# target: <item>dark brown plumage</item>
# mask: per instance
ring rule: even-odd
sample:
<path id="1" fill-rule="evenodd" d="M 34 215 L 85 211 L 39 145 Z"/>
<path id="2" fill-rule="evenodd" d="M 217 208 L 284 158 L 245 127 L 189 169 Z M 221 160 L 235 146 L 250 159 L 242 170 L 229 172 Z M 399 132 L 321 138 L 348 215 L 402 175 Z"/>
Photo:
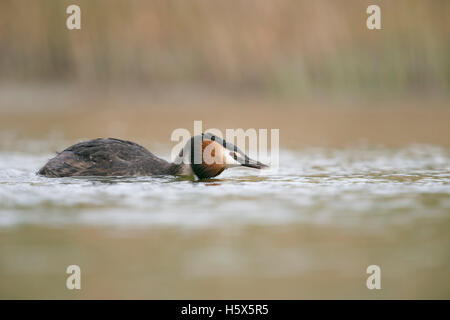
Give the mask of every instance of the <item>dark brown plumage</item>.
<path id="1" fill-rule="evenodd" d="M 54 158 L 50 159 L 44 167 L 39 170 L 38 174 L 48 177 L 97 176 L 140 176 L 163 175 L 195 175 L 201 179 L 215 177 L 228 168 L 241 165 L 260 169 L 267 166 L 259 162 L 249 159 L 243 152 L 233 145 L 213 135 L 207 133 L 200 136 L 192 137 L 180 154 L 179 161 L 171 163 L 157 157 L 143 147 L 133 142 L 110 138 L 101 138 L 79 143 L 72 146 L 57 154 Z M 214 160 L 206 162 L 204 158 Z M 204 153 L 210 157 L 203 157 Z M 187 159 L 182 159 L 185 154 Z"/>
<path id="2" fill-rule="evenodd" d="M 50 160 L 43 168 L 39 170 L 38 174 L 50 177 L 89 176 L 145 176 L 159 174 L 176 174 L 182 169 L 180 165 L 172 164 L 155 156 L 149 151 L 143 147 L 135 143 L 118 139 L 109 138 L 105 139 L 97 139 L 79 143 L 72 146 L 66 149 Z"/>

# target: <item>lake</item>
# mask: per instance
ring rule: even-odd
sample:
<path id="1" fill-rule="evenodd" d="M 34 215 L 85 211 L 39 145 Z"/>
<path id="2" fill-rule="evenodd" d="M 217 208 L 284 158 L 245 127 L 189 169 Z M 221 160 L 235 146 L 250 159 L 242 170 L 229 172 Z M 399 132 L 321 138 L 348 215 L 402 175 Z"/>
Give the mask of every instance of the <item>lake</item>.
<path id="1" fill-rule="evenodd" d="M 450 269 L 450 148 L 426 144 L 411 144 L 401 147 L 390 147 L 361 144 L 345 147 L 310 147 L 280 150 L 280 168 L 257 171 L 247 168 L 230 169 L 209 181 L 194 181 L 176 177 L 102 178 L 96 177 L 51 179 L 34 174 L 53 154 L 44 142 L 33 141 L 34 148 L 4 148 L 0 152 L 0 268 L 1 298 L 224 298 L 450 298 L 450 286 L 447 280 Z M 73 264 L 79 265 L 82 273 L 82 291 L 65 289 L 66 267 Z M 368 290 L 366 285 L 368 265 L 381 266 L 382 290 Z M 169 146 L 159 148 L 167 160 Z"/>

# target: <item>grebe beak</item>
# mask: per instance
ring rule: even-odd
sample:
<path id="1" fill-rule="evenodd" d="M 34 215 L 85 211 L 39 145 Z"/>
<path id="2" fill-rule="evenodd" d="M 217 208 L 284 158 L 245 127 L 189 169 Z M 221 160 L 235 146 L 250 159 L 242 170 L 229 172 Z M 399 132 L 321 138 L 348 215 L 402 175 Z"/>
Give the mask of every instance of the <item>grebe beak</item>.
<path id="1" fill-rule="evenodd" d="M 245 155 L 245 157 L 237 157 L 235 160 L 241 164 L 241 166 L 242 166 L 259 169 L 267 168 L 270 167 L 258 161 L 250 159 L 249 157 Z"/>

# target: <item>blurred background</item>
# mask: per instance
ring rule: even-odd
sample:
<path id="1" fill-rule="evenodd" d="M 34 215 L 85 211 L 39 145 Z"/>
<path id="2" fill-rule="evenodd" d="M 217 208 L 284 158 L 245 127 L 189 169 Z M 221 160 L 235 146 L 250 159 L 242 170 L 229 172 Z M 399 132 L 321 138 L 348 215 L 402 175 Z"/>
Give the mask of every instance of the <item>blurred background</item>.
<path id="1" fill-rule="evenodd" d="M 225 94 L 246 93 L 259 96 L 292 97 L 330 97 L 423 95 L 440 97 L 447 96 L 450 86 L 449 66 L 449 1 L 379 1 L 382 11 L 382 31 L 371 31 L 366 28 L 366 9 L 371 1 L 318 1 L 312 2 L 287 0 L 277 1 L 174 1 L 36 1 L 32 2 L 6 0 L 1 3 L 1 80 L 6 83 L 30 85 L 60 84 L 65 83 L 105 87 L 117 86 L 124 87 L 136 86 L 152 90 L 172 86 L 209 87 Z M 74 2 L 82 8 L 82 31 L 70 31 L 65 28 L 66 7 Z"/>
<path id="2" fill-rule="evenodd" d="M 450 94 L 450 2 L 446 0 L 347 1 L 255 0 L 129 0 L 1 0 L 0 5 L 0 234 L 0 298 L 255 298 L 449 298 L 450 288 L 441 277 L 448 275 L 450 260 L 448 253 L 449 200 Z M 59 184 L 36 178 L 34 174 L 53 153 L 81 140 L 107 136 L 132 140 L 167 158 L 173 145 L 169 136 L 175 128 L 193 129 L 193 120 L 203 120 L 203 128 L 280 128 L 281 170 L 276 181 L 259 177 L 225 176 L 224 194 L 207 187 L 187 188 L 191 198 L 178 199 L 176 189 L 163 193 L 151 189 L 155 196 L 123 189 L 120 183 L 106 190 L 97 187 L 98 181 L 76 190 L 73 181 Z M 222 220 L 213 227 L 185 230 L 184 217 L 173 213 L 204 213 L 200 220 L 212 217 L 198 197 L 222 197 L 206 204 L 214 207 L 222 203 Z M 365 289 L 365 268 L 377 260 L 391 267 L 386 274 L 393 285 L 377 295 Z M 64 289 L 65 266 L 81 260 L 90 283 L 78 294 Z M 230 214 L 260 213 L 266 211 L 283 221 L 249 222 L 226 225 Z M 155 227 L 150 221 L 143 230 L 133 231 L 147 216 L 148 211 L 164 213 L 176 226 Z M 81 30 L 66 29 L 66 7 L 73 3 L 81 7 Z M 367 7 L 372 4 L 380 5 L 382 30 L 366 29 Z M 164 189 L 171 185 L 148 181 L 137 186 Z M 346 186 L 360 183 L 366 179 L 356 193 L 344 194 Z M 273 194 L 266 194 L 255 182 L 270 183 Z M 336 225 L 339 213 L 352 223 L 343 227 Z M 394 223 L 392 212 L 407 215 L 403 223 Z M 117 212 L 130 213 L 130 218 L 113 220 Z M 297 218 L 283 220 L 285 213 Z M 132 222 L 125 232 L 120 226 Z M 137 198 L 126 198 L 132 192 Z"/>
<path id="3" fill-rule="evenodd" d="M 1 123 L 2 128 L 17 128 L 23 117 L 38 117 L 40 124 L 27 123 L 25 131 L 34 129 L 32 136 L 58 133 L 69 138 L 80 138 L 80 131 L 84 132 L 83 138 L 90 136 L 118 135 L 146 140 L 166 140 L 174 127 L 192 128 L 192 119 L 201 119 L 211 127 L 229 128 L 238 127 L 273 127 L 285 129 L 287 133 L 280 143 L 288 145 L 346 144 L 363 139 L 383 143 L 434 142 L 449 143 L 447 128 L 450 79 L 449 2 L 445 1 L 379 1 L 382 13 L 382 30 L 367 30 L 366 25 L 366 9 L 370 1 L 266 1 L 110 1 L 60 1 L 42 0 L 33 2 L 4 0 L 0 5 L 0 109 L 8 120 Z M 66 28 L 66 9 L 69 4 L 80 5 L 82 13 L 82 29 L 70 31 Z M 68 116 L 83 117 L 83 121 L 64 121 Z M 254 108 L 268 110 L 254 113 Z M 429 110 L 443 106 L 445 110 Z M 329 126 L 331 130 L 323 130 L 323 125 Z M 299 135 L 296 128 L 304 128 Z"/>

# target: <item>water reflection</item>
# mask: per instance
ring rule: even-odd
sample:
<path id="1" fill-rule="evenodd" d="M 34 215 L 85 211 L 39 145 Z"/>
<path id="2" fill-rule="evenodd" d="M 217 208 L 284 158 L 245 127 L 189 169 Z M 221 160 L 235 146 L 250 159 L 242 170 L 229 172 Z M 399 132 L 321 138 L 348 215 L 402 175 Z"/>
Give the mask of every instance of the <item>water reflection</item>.
<path id="1" fill-rule="evenodd" d="M 204 181 L 164 176 L 132 178 L 126 177 L 88 177 L 53 179 L 36 176 L 36 169 L 47 160 L 48 154 L 0 152 L 0 274 L 2 286 L 0 297 L 65 297 L 58 280 L 65 265 L 78 261 L 87 269 L 86 274 L 92 286 L 83 291 L 84 297 L 189 298 L 371 298 L 371 294 L 365 287 L 365 268 L 373 262 L 381 266 L 387 288 L 376 297 L 417 298 L 448 297 L 449 287 L 441 278 L 448 275 L 450 260 L 448 253 L 450 218 L 450 150 L 431 146 L 411 146 L 403 149 L 369 148 L 282 150 L 279 170 L 257 171 L 243 168 L 224 172 L 219 178 Z M 33 264 L 39 267 L 33 273 L 24 267 Z M 41 290 L 35 290 L 28 285 L 35 280 Z M 42 275 L 48 273 L 50 281 L 45 283 Z M 246 279 L 247 286 L 242 286 L 239 279 Z M 106 284 L 117 289 L 107 291 Z"/>
<path id="2" fill-rule="evenodd" d="M 280 170 L 263 170 L 256 173 L 250 169 L 241 168 L 225 172 L 218 178 L 197 181 L 184 177 L 161 176 L 145 177 L 85 177 L 54 179 L 36 176 L 35 171 L 47 156 L 3 152 L 0 163 L 0 208 L 7 212 L 0 217 L 0 225 L 6 227 L 27 223 L 44 225 L 58 221 L 67 224 L 89 224 L 93 217 L 97 224 L 153 227 L 168 223 L 182 227 L 195 221 L 199 227 L 219 227 L 230 221 L 243 225 L 248 224 L 307 222 L 360 224 L 360 219 L 374 220 L 384 217 L 377 222 L 388 224 L 394 221 L 392 212 L 402 211 L 408 213 L 403 222 L 407 223 L 424 215 L 446 216 L 450 207 L 450 161 L 449 150 L 430 146 L 414 146 L 401 149 L 365 148 L 333 149 L 309 149 L 298 151 L 283 150 Z M 196 214 L 198 219 L 185 221 L 188 214 Z M 239 211 L 239 220 L 229 219 Z M 67 216 L 62 209 L 76 212 Z"/>

